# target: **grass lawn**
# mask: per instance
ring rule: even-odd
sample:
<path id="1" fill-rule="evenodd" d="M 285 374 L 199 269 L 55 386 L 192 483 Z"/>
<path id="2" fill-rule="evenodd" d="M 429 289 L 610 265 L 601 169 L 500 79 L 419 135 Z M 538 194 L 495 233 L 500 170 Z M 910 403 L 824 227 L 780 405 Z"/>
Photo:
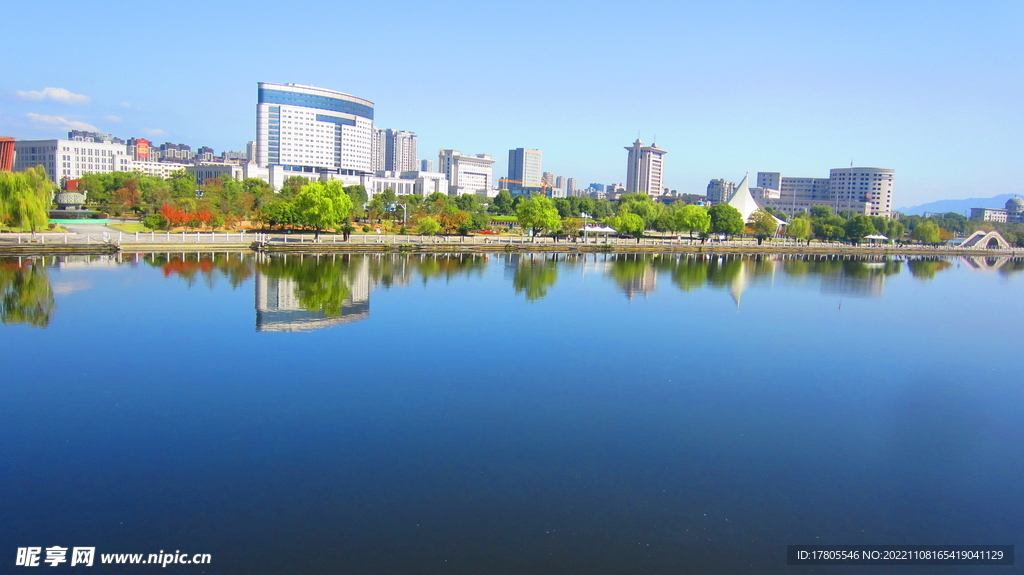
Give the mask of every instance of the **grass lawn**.
<path id="1" fill-rule="evenodd" d="M 109 223 L 108 227 L 124 232 L 130 233 L 139 232 L 149 232 L 150 230 L 146 228 L 140 223 L 123 223 L 117 224 Z"/>

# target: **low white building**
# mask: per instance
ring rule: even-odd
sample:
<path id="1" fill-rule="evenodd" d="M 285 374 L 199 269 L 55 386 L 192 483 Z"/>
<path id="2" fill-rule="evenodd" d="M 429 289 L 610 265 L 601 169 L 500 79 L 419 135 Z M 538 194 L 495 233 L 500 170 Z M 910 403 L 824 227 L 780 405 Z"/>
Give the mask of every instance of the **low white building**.
<path id="1" fill-rule="evenodd" d="M 122 170 L 121 166 L 131 158 L 127 153 L 127 146 L 122 143 L 66 140 L 62 139 L 50 140 L 19 140 L 15 142 L 14 171 L 23 171 L 31 167 L 42 165 L 53 182 L 58 183 L 66 179 L 76 179 L 87 173 L 104 173 Z"/>
<path id="2" fill-rule="evenodd" d="M 193 175 L 197 184 L 202 185 L 209 179 L 220 179 L 223 175 L 227 175 L 236 180 L 240 180 L 244 179 L 244 171 L 242 165 L 231 163 L 224 163 L 204 162 L 197 165 L 187 166 L 186 170 Z"/>
<path id="3" fill-rule="evenodd" d="M 445 175 L 449 184 L 449 195 L 475 194 L 488 195 L 492 187 L 494 158 L 486 154 L 466 155 L 457 150 L 447 149 L 440 149 L 439 154 L 439 172 Z"/>

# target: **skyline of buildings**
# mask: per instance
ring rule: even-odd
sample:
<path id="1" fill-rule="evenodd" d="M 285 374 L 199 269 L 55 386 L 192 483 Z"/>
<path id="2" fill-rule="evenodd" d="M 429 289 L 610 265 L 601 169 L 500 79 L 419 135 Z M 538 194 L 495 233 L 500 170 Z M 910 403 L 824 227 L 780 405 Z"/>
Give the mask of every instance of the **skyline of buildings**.
<path id="1" fill-rule="evenodd" d="M 305 85 L 257 82 L 256 139 L 247 144 L 245 153 L 226 151 L 220 157 L 206 145 L 193 152 L 190 146 L 166 142 L 158 147 L 146 138 L 118 139 L 109 134 L 75 130 L 69 133 L 69 140 L 15 141 L 15 170 L 42 163 L 53 181 L 76 178 L 87 172 L 136 170 L 165 177 L 183 166 L 195 175 L 199 183 L 226 173 L 236 178 L 259 177 L 278 189 L 289 176 L 298 175 L 310 179 L 342 179 L 346 185 L 361 184 L 372 192 L 389 188 L 399 193 L 431 194 L 441 190 L 451 195 L 470 193 L 492 196 L 501 188 L 520 193 L 541 191 L 552 197 L 575 195 L 616 198 L 620 193 L 645 193 L 659 198 L 700 201 L 701 195 L 675 192 L 664 186 L 664 157 L 668 152 L 654 144 L 646 146 L 638 137 L 627 150 L 625 183 L 593 184 L 586 190 L 577 190 L 576 179 L 543 170 L 543 150 L 531 148 L 509 149 L 508 175 L 494 183 L 494 159 L 490 154 L 464 154 L 453 148 L 439 149 L 436 173 L 432 160 L 417 158 L 417 135 L 411 131 L 374 127 L 374 102 L 339 91 Z M 778 172 L 758 172 L 758 186 L 749 189 L 756 202 L 791 214 L 819 204 L 870 215 L 891 216 L 893 169 L 852 168 L 831 170 L 829 178 L 785 178 Z M 736 186 L 721 178 L 708 184 L 706 200 L 712 203 L 728 200 Z"/>

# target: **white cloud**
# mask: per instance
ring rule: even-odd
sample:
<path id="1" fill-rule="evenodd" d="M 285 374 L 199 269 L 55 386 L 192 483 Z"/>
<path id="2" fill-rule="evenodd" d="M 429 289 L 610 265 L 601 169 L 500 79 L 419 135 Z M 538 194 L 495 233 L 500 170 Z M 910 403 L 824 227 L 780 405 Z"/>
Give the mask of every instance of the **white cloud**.
<path id="1" fill-rule="evenodd" d="M 151 136 L 162 136 L 167 134 L 167 132 L 161 129 L 143 128 L 141 131 L 145 134 Z"/>
<path id="2" fill-rule="evenodd" d="M 87 123 L 73 120 L 68 120 L 62 117 L 56 116 L 51 116 L 33 113 L 26 114 L 33 122 L 51 125 L 60 125 L 74 130 L 95 131 L 99 131 L 98 128 Z"/>
<path id="3" fill-rule="evenodd" d="M 17 91 L 17 95 L 21 98 L 27 100 L 39 101 L 48 99 L 60 102 L 74 104 L 82 104 L 90 102 L 90 98 L 81 94 L 76 94 L 64 88 L 47 87 L 40 91 Z"/>
<path id="4" fill-rule="evenodd" d="M 111 122 L 121 122 L 121 118 L 115 115 L 109 115 L 104 117 L 104 119 Z"/>

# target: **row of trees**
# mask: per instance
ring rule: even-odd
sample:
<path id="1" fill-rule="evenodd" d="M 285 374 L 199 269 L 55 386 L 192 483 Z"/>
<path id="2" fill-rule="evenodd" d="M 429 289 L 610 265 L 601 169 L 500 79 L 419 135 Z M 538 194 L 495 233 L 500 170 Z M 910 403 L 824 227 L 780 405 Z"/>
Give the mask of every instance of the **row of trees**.
<path id="1" fill-rule="evenodd" d="M 779 220 L 787 220 L 786 215 L 770 208 L 758 211 L 746 223 L 735 209 L 721 203 L 709 208 L 677 202 L 667 205 L 642 194 L 624 194 L 617 202 L 581 197 L 553 198 L 513 197 L 506 189 L 487 201 L 475 195 L 452 197 L 442 194 L 397 197 L 390 189 L 371 198 L 363 186 L 341 186 L 334 182 L 312 182 L 300 176 L 291 176 L 277 194 L 265 181 L 253 177 L 239 182 L 228 176 L 197 182 L 184 168 L 163 179 L 138 172 L 116 172 L 82 175 L 79 188 L 86 192 L 89 207 L 113 214 L 149 215 L 143 221 L 152 229 L 237 227 L 247 221 L 275 227 L 296 226 L 320 231 L 333 228 L 348 234 L 358 225 L 380 227 L 385 231 L 405 230 L 428 234 L 464 234 L 489 228 L 494 216 L 514 216 L 518 223 L 533 233 L 574 238 L 583 227 L 584 215 L 625 235 L 640 237 L 648 230 L 673 233 L 737 235 L 747 232 L 763 240 L 775 235 Z M 1024 247 L 1024 225 L 973 221 L 955 212 L 928 217 L 908 216 L 898 220 L 844 212 L 835 213 L 827 206 L 813 206 L 809 212 L 791 218 L 784 233 L 793 238 L 858 243 L 870 234 L 881 234 L 900 242 L 905 238 L 932 245 L 979 229 L 1000 231 L 1011 243 Z M 0 175 L 0 227 L 29 231 L 44 229 L 55 186 L 46 179 L 45 171 L 39 166 L 25 172 Z M 342 192 L 352 205 L 340 205 Z"/>

